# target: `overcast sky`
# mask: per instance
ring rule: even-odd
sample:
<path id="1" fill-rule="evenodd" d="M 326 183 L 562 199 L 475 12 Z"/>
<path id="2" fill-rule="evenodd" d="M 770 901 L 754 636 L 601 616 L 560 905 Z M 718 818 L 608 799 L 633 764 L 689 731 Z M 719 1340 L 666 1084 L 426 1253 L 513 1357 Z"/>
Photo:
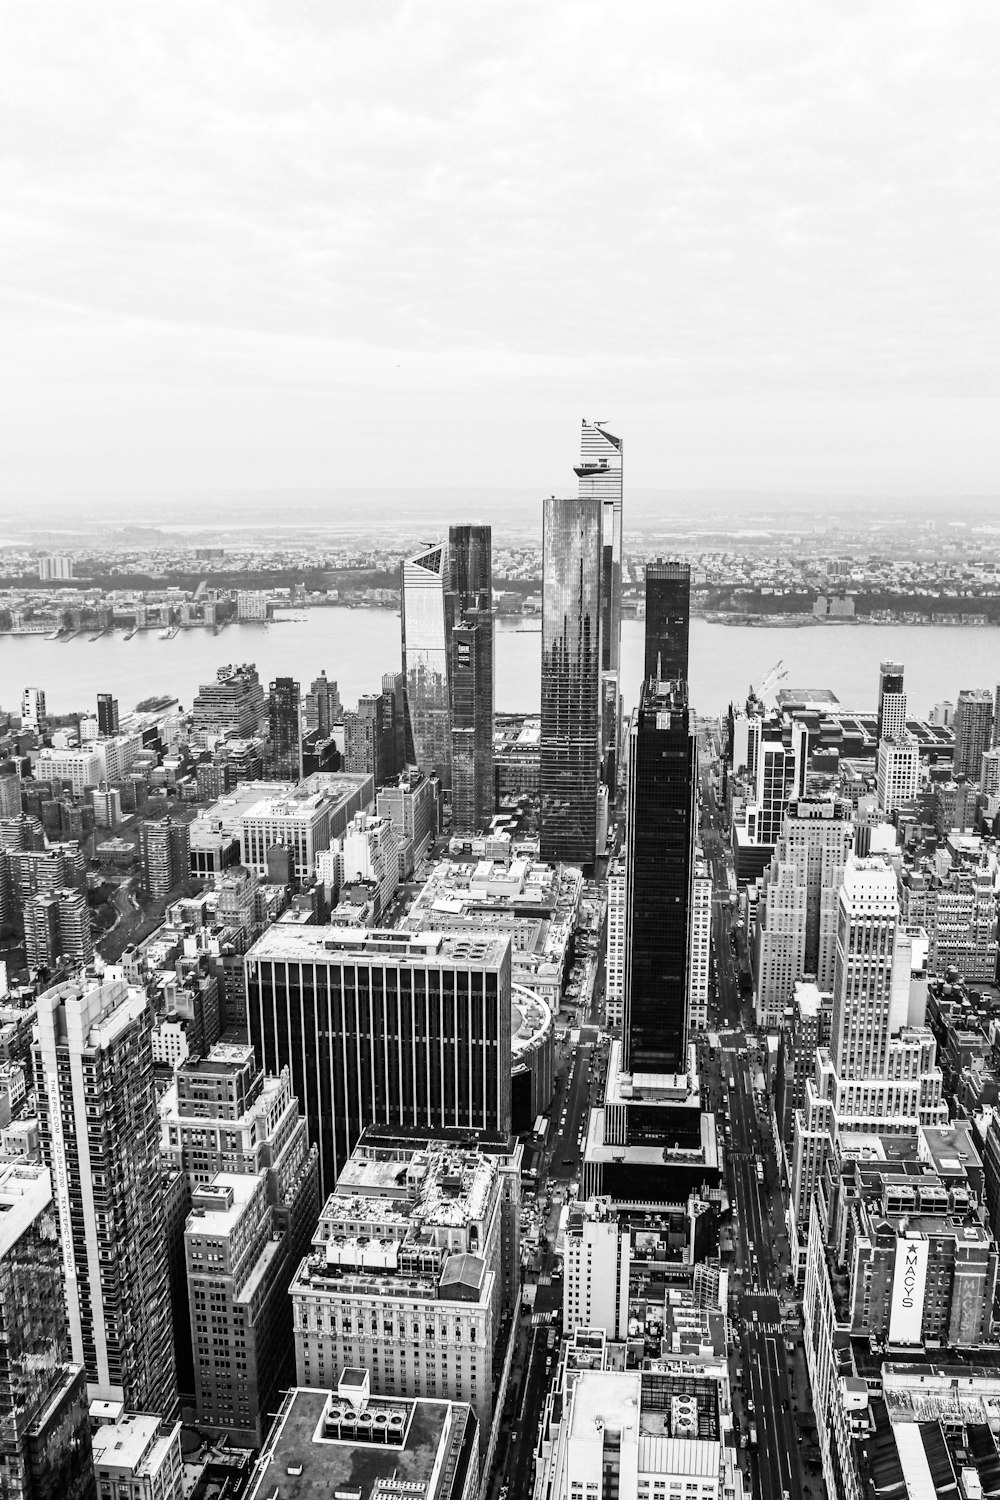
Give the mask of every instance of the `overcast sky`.
<path id="1" fill-rule="evenodd" d="M 1000 5 L 947 3 L 616 3 L 431 0 L 60 5 L 33 1 L 0 9 L 0 481 L 13 491 L 296 486 L 497 485 L 568 491 L 581 414 L 606 420 L 625 437 L 627 483 L 668 488 L 997 494 L 1000 421 Z"/>

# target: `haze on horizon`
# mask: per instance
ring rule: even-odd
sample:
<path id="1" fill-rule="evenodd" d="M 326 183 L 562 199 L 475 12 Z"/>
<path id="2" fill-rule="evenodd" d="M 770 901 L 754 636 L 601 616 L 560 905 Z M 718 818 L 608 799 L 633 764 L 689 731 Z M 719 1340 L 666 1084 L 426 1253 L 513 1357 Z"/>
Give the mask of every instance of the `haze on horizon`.
<path id="1" fill-rule="evenodd" d="M 0 14 L 3 225 L 0 279 L 4 485 L 12 509 L 36 493 L 104 497 L 115 511 L 150 496 L 325 491 L 334 505 L 364 489 L 569 492 L 581 415 L 603 419 L 626 439 L 626 485 L 640 491 L 787 494 L 820 508 L 830 495 L 997 495 L 1000 114 L 995 107 L 1000 14 L 991 4 L 660 5 L 458 3 L 140 5 L 111 0 L 98 10 L 58 2 Z"/>

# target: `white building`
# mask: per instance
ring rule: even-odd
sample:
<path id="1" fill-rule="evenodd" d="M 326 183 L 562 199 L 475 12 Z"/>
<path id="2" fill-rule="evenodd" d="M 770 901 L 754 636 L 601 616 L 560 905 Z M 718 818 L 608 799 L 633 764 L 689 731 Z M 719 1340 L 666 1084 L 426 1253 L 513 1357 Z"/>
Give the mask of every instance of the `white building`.
<path id="1" fill-rule="evenodd" d="M 877 768 L 877 797 L 879 810 L 888 815 L 916 797 L 920 784 L 920 764 L 918 743 L 909 735 L 903 734 L 894 739 L 884 739 L 879 742 Z"/>
<path id="2" fill-rule="evenodd" d="M 181 1422 L 165 1427 L 157 1416 L 138 1413 L 124 1413 L 115 1421 L 99 1425 L 92 1436 L 93 1460 L 99 1500 L 181 1500 L 183 1493 L 183 1466 L 181 1450 Z"/>
<path id="3" fill-rule="evenodd" d="M 242 622 L 261 622 L 267 620 L 267 596 L 264 592 L 241 590 L 237 592 L 237 619 Z"/>
<path id="4" fill-rule="evenodd" d="M 378 892 L 376 921 L 380 920 L 399 887 L 398 839 L 392 820 L 386 816 L 374 816 L 366 812 L 359 812 L 354 816 L 341 839 L 334 842 L 333 851 L 339 862 L 339 885 L 360 880 L 374 882 Z"/>
<path id="5" fill-rule="evenodd" d="M 711 961 L 712 907 L 713 888 L 710 870 L 700 851 L 697 851 L 692 881 L 688 1014 L 690 1031 L 704 1031 L 708 1024 L 708 1004 Z M 609 947 L 610 943 L 610 914 L 609 910 Z"/>
<path id="6" fill-rule="evenodd" d="M 565 1334 L 578 1329 L 603 1327 L 610 1339 L 625 1339 L 628 1333 L 629 1275 L 631 1260 L 631 1231 L 620 1222 L 608 1199 L 592 1199 L 571 1206 L 564 1235 L 563 1327 Z"/>
<path id="7" fill-rule="evenodd" d="M 23 727 L 33 730 L 37 733 L 41 733 L 45 726 L 47 717 L 46 712 L 46 699 L 44 690 L 32 687 L 25 687 L 22 693 L 21 706 L 21 718 Z"/>
<path id="8" fill-rule="evenodd" d="M 87 749 L 59 749 L 44 747 L 40 752 L 34 765 L 34 775 L 37 780 L 70 783 L 73 795 L 81 797 L 91 788 L 98 786 L 102 780 L 107 780 L 103 760 L 94 747 Z"/>
<path id="9" fill-rule="evenodd" d="M 624 861 L 619 860 L 609 867 L 608 874 L 606 964 L 606 1004 L 605 1019 L 607 1027 L 614 1030 L 621 1027 L 623 1020 L 624 994 L 626 891 L 626 873 Z"/>

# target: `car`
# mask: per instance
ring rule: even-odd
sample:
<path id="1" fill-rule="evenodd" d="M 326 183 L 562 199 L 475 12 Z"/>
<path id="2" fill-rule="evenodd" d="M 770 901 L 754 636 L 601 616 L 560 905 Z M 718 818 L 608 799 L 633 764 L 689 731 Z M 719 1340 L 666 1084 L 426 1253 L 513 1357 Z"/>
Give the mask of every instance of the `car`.
<path id="1" fill-rule="evenodd" d="M 572 1166 L 574 1161 L 573 1157 L 564 1157 L 562 1160 L 562 1164 Z"/>

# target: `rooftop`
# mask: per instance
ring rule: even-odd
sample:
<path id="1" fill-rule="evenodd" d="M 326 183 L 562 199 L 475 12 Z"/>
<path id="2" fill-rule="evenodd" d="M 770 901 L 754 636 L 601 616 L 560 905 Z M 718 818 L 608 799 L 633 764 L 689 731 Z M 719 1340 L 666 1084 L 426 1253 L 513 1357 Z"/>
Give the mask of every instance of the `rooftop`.
<path id="1" fill-rule="evenodd" d="M 247 1500 L 280 1495 L 280 1500 L 329 1500 L 338 1493 L 371 1500 L 383 1484 L 387 1495 L 410 1496 L 414 1500 L 443 1500 L 462 1494 L 475 1435 L 475 1421 L 466 1405 L 444 1401 L 373 1396 L 366 1416 L 387 1418 L 381 1425 L 388 1427 L 392 1418 L 403 1417 L 403 1443 L 374 1442 L 365 1436 L 332 1438 L 323 1434 L 325 1420 L 346 1408 L 334 1392 L 299 1388 L 289 1391 L 266 1446 L 259 1459 Z"/>
<path id="2" fill-rule="evenodd" d="M 52 1201 L 51 1179 L 47 1169 L 36 1165 L 1 1163 L 0 1168 L 0 1259 L 7 1254 L 38 1216 Z"/>
<path id="3" fill-rule="evenodd" d="M 383 929 L 360 929 L 352 927 L 320 926 L 297 927 L 275 925 L 266 931 L 249 952 L 248 959 L 273 959 L 309 962 L 336 962 L 341 955 L 376 964 L 436 965 L 442 962 L 484 968 L 500 968 L 511 946 L 508 935 L 450 934 Z"/>

